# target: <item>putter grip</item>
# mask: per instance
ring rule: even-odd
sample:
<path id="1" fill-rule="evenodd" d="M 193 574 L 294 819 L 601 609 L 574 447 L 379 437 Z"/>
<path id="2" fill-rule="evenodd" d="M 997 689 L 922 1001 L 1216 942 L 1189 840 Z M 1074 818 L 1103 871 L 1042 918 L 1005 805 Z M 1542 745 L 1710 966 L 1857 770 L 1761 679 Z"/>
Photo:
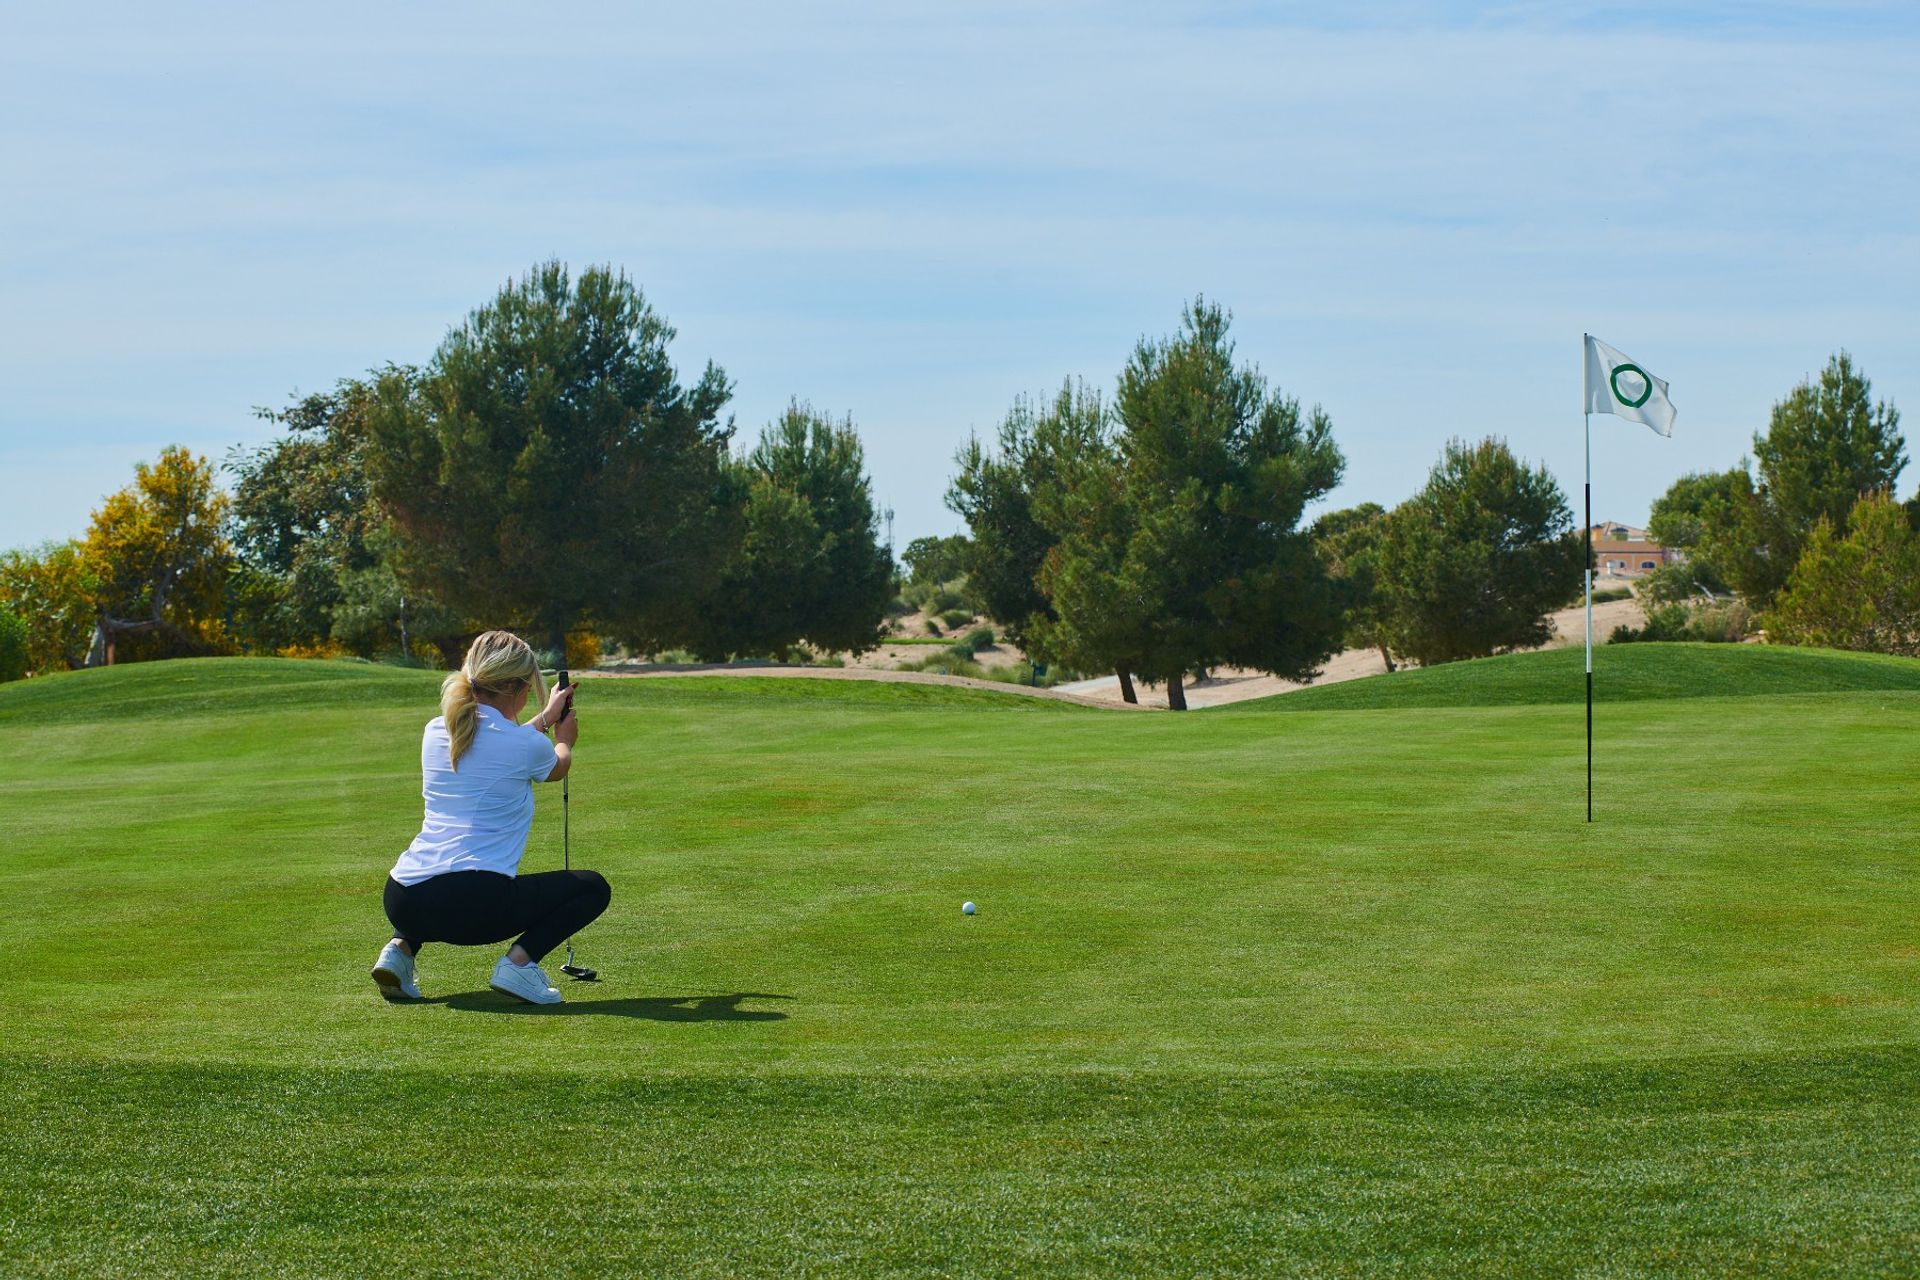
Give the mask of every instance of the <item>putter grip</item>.
<path id="1" fill-rule="evenodd" d="M 571 683 L 567 669 L 561 666 L 557 671 L 557 687 L 563 691 L 569 688 Z M 555 727 L 573 713 L 572 697 L 569 695 L 559 719 L 555 723 Z"/>

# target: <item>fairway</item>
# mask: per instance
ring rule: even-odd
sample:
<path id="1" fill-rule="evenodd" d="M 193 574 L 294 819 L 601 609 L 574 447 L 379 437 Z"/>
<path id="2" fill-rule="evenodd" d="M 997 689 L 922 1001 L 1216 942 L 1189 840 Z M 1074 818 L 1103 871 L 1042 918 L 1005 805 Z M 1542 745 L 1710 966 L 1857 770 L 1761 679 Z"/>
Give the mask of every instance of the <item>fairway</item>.
<path id="1" fill-rule="evenodd" d="M 0 1000 L 10 1106 L 0 1113 L 0 1272 L 10 1275 L 733 1274 L 989 1275 L 1910 1274 L 1920 1250 L 1920 877 L 1910 798 L 1920 766 L 1920 662 L 1749 646 L 1631 645 L 1602 654 L 1594 824 L 1584 818 L 1584 728 L 1578 652 L 1526 655 L 1380 677 L 1210 713 L 1127 715 L 972 689 L 835 681 L 658 678 L 586 684 L 572 798 L 572 859 L 613 881 L 613 907 L 578 943 L 606 979 L 539 1011 L 486 990 L 493 950 L 429 946 L 419 959 L 426 1003 L 387 1006 L 366 976 L 386 932 L 379 887 L 419 821 L 419 726 L 435 712 L 436 673 L 251 658 L 155 663 L 48 677 L 0 688 L 0 880 L 21 965 Z M 560 866 L 559 788 L 544 788 L 524 870 Z"/>

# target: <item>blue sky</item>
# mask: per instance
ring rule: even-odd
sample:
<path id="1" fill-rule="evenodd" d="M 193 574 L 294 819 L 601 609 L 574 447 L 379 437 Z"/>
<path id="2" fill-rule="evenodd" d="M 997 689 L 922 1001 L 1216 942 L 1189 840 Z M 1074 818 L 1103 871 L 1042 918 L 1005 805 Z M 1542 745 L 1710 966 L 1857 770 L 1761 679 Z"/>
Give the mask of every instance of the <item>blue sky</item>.
<path id="1" fill-rule="evenodd" d="M 1596 516 L 1638 519 L 1673 477 L 1738 461 L 1775 400 L 1845 346 L 1896 405 L 1920 396 L 1920 9 L 1908 3 L 1748 4 L 640 5 L 5 6 L 0 23 L 0 548 L 82 533 L 97 502 L 170 442 L 218 457 L 272 435 L 250 412 L 388 361 L 424 362 L 447 330 L 512 276 L 545 257 L 622 265 L 681 332 L 674 354 L 690 376 L 711 357 L 736 381 L 735 417 L 748 440 L 793 396 L 856 420 L 898 541 L 958 527 L 941 502 L 953 455 L 971 431 L 991 433 L 1017 394 L 1049 392 L 1071 375 L 1108 388 L 1135 341 L 1175 328 L 1182 302 L 1202 292 L 1233 309 L 1240 352 L 1301 401 L 1325 405 L 1349 464 L 1335 503 L 1400 501 L 1418 487 L 1447 437 L 1499 434 L 1556 473 L 1577 509 L 1581 477 L 1580 334 L 1591 330 L 1670 382 L 1680 418 L 1672 442 L 1631 424 L 1595 419 Z"/>

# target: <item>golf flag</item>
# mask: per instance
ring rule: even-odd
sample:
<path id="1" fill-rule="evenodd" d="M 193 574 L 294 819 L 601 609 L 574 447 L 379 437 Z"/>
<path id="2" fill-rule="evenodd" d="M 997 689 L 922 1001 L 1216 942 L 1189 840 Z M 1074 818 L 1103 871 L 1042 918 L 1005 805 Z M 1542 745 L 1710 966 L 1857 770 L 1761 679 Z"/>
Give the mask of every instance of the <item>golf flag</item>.
<path id="1" fill-rule="evenodd" d="M 1594 337 L 1586 335 L 1585 412 L 1611 414 L 1643 423 L 1664 437 L 1671 437 L 1676 412 L 1668 396 L 1668 384 L 1652 376 L 1622 353 Z"/>

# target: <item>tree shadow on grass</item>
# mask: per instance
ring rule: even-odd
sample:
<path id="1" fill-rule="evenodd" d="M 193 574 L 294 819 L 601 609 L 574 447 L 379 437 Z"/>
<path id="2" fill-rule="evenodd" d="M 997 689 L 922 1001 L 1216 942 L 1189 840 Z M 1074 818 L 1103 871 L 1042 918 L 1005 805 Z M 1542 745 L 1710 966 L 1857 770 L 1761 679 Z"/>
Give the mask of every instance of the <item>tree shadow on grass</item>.
<path id="1" fill-rule="evenodd" d="M 532 1005 L 490 989 L 430 998 L 419 1003 L 444 1005 L 451 1009 L 468 1012 L 554 1016 L 612 1016 L 667 1022 L 737 1021 L 760 1022 L 784 1020 L 790 1016 L 782 1011 L 739 1008 L 742 1001 L 790 1001 L 796 997 L 768 993 L 579 999 L 570 998 L 560 1005 Z"/>

